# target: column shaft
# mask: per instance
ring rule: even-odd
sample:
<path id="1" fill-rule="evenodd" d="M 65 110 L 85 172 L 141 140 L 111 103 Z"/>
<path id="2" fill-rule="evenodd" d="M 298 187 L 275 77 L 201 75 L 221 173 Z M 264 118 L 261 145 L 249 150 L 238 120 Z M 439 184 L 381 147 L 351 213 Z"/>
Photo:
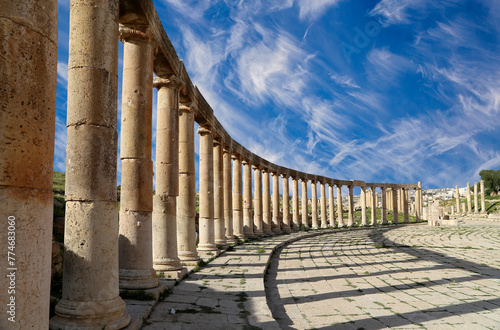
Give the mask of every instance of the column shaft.
<path id="1" fill-rule="evenodd" d="M 338 227 L 342 227 L 346 224 L 344 224 L 343 212 L 342 193 L 342 187 L 341 185 L 337 185 L 337 203 L 338 223 Z"/>
<path id="2" fill-rule="evenodd" d="M 254 233 L 252 211 L 252 182 L 251 165 L 248 161 L 244 160 L 243 163 L 243 215 L 244 233 L 245 237 L 250 238 L 254 238 L 256 237 Z"/>
<path id="3" fill-rule="evenodd" d="M 156 146 L 156 193 L 153 197 L 153 212 L 152 216 L 153 234 L 153 266 L 156 271 L 168 276 L 176 278 L 183 276 L 186 271 L 179 262 L 177 244 L 176 204 L 179 188 L 179 146 L 178 142 L 179 110 L 179 90 L 182 82 L 173 76 L 168 79 L 155 78 L 154 84 L 158 91 Z"/>
<path id="4" fill-rule="evenodd" d="M 272 230 L 277 233 L 281 231 L 280 228 L 280 214 L 279 209 L 280 211 L 279 192 L 279 175 L 275 172 L 271 175 L 273 175 L 273 197 L 272 195 L 273 201 L 272 203 L 273 211 Z"/>
<path id="5" fill-rule="evenodd" d="M 237 242 L 234 236 L 233 217 L 232 185 L 231 164 L 231 155 L 228 149 L 223 149 L 223 179 L 224 187 L 223 191 L 224 205 L 224 212 L 225 234 L 227 243 L 234 244 Z"/>
<path id="6" fill-rule="evenodd" d="M 455 195 L 456 201 L 457 212 L 460 213 L 461 211 L 460 199 L 459 188 L 457 184 L 456 189 Z"/>
<path id="7" fill-rule="evenodd" d="M 226 230 L 224 216 L 224 189 L 223 166 L 223 148 L 220 142 L 221 141 L 213 140 L 213 170 L 214 204 L 214 226 L 215 244 L 219 245 L 223 248 L 227 248 L 228 245 L 226 241 Z"/>
<path id="8" fill-rule="evenodd" d="M 481 197 L 481 213 L 486 214 L 485 197 L 485 184 L 484 180 L 482 180 L 480 181 Z"/>
<path id="9" fill-rule="evenodd" d="M 360 195 L 361 201 L 361 224 L 364 226 L 368 225 L 367 224 L 366 204 L 366 187 L 361 187 L 361 191 Z"/>
<path id="10" fill-rule="evenodd" d="M 67 146 L 65 240 L 63 287 L 62 299 L 55 308 L 56 316 L 49 321 L 52 328 L 72 328 L 87 327 L 117 329 L 126 326 L 131 318 L 125 313 L 125 304 L 119 296 L 118 263 L 118 207 L 116 199 L 117 139 L 116 125 L 117 119 L 118 17 L 118 0 L 73 2 L 70 9 L 70 32 L 68 84 L 68 114 L 67 119 L 68 135 Z M 41 14 L 40 22 L 44 22 L 45 9 L 55 8 L 46 5 L 37 7 Z M 36 74 L 44 76 L 43 67 L 36 65 Z M 36 238 L 42 240 L 48 232 L 42 230 Z M 43 283 L 39 278 L 51 274 L 43 273 L 33 277 Z M 53 15 L 47 15 L 54 25 L 57 20 Z M 46 311 L 33 317 L 45 318 Z M 48 92 L 53 90 L 49 86 L 44 86 Z M 31 268 L 28 274 L 35 274 Z M 40 250 L 46 252 L 44 245 Z M 36 44 L 27 38 L 30 44 Z M 38 283 L 33 288 L 40 288 Z"/>
<path id="11" fill-rule="evenodd" d="M 479 208 L 478 203 L 479 205 L 478 196 L 478 184 L 476 181 L 474 184 L 474 213 L 477 214 L 479 213 Z"/>
<path id="12" fill-rule="evenodd" d="M 467 212 L 469 215 L 472 211 L 471 194 L 470 182 L 467 182 L 467 189 L 466 193 L 467 203 Z"/>
<path id="13" fill-rule="evenodd" d="M 308 209 L 307 190 L 307 180 L 303 179 L 302 182 L 302 225 L 308 228 L 309 226 L 308 213 Z"/>
<path id="14" fill-rule="evenodd" d="M 326 199 L 326 188 L 324 183 L 320 183 L 320 197 L 321 217 L 321 228 L 326 228 L 328 227 L 327 220 Z"/>
<path id="15" fill-rule="evenodd" d="M 381 203 L 381 210 L 382 224 L 386 224 L 388 223 L 387 218 L 387 192 L 385 187 L 382 187 L 381 190 L 382 190 L 381 195 L 382 198 Z"/>
<path id="16" fill-rule="evenodd" d="M 263 222 L 263 230 L 266 235 L 273 235 L 272 225 L 271 206 L 270 183 L 270 175 L 269 171 L 265 169 L 262 174 L 263 189 L 262 200 Z"/>
<path id="17" fill-rule="evenodd" d="M 287 233 L 291 232 L 290 215 L 290 203 L 289 188 L 288 175 L 283 175 L 283 213 L 282 211 L 283 217 L 283 232 Z"/>
<path id="18" fill-rule="evenodd" d="M 254 169 L 254 199 L 253 203 L 254 208 L 253 225 L 253 231 L 256 236 L 263 236 L 264 234 L 263 228 L 262 213 L 262 173 L 259 167 L 255 166 Z"/>
<path id="19" fill-rule="evenodd" d="M 243 221 L 243 206 L 242 183 L 242 165 L 240 157 L 237 155 L 232 155 L 233 163 L 233 194 L 232 198 L 233 220 L 234 235 L 240 240 L 242 240 L 245 238 Z"/>
<path id="20" fill-rule="evenodd" d="M 372 204 L 371 211 L 371 220 L 370 224 L 372 225 L 376 225 L 376 211 L 378 206 L 376 201 L 377 199 L 376 187 L 372 187 L 371 190 L 371 206 Z"/>
<path id="21" fill-rule="evenodd" d="M 298 178 L 294 177 L 293 180 L 293 190 L 292 194 L 293 208 L 293 217 L 292 222 L 293 220 L 292 229 L 295 230 L 299 230 L 301 226 L 301 219 L 299 215 L 299 190 L 298 186 L 299 186 Z"/>
<path id="22" fill-rule="evenodd" d="M 398 189 L 396 188 L 392 188 L 392 193 L 393 219 L 393 223 L 397 224 L 399 222 L 398 215 L 399 217 L 398 211 L 399 213 L 398 206 Z"/>
<path id="23" fill-rule="evenodd" d="M 408 199 L 408 189 L 403 188 L 401 191 L 403 196 L 403 203 L 404 219 L 404 223 L 409 223 L 409 218 Z"/>
<path id="24" fill-rule="evenodd" d="M 317 188 L 316 181 L 311 181 L 312 201 L 312 228 L 314 229 L 318 229 L 319 227 L 318 219 L 317 200 Z"/>
<path id="25" fill-rule="evenodd" d="M 353 187 L 354 186 L 350 185 L 348 187 L 349 194 L 348 192 L 348 226 L 353 226 L 354 222 L 354 218 L 353 216 L 354 210 L 353 191 Z"/>
<path id="26" fill-rule="evenodd" d="M 335 227 L 335 214 L 334 197 L 334 193 L 333 184 L 329 183 L 329 225 L 333 227 L 334 225 Z"/>

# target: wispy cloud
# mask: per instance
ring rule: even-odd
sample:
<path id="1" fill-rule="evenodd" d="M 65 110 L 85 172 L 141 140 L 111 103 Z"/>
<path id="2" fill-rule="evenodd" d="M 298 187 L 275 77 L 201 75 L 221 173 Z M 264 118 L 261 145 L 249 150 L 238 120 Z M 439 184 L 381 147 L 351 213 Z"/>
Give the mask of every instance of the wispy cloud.
<path id="1" fill-rule="evenodd" d="M 338 4 L 341 0 L 298 0 L 298 5 L 300 9 L 299 12 L 299 18 L 302 20 L 313 20 L 324 14 L 325 11 L 334 6 Z"/>
<path id="2" fill-rule="evenodd" d="M 57 78 L 58 86 L 62 87 L 67 88 L 68 78 L 68 64 L 63 62 L 58 61 L 57 64 Z"/>

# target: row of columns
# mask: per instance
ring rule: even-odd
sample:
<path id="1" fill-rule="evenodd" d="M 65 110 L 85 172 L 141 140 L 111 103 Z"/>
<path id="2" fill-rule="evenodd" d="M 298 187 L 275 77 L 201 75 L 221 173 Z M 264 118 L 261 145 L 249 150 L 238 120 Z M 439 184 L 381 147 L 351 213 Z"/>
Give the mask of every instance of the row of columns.
<path id="1" fill-rule="evenodd" d="M 486 214 L 485 195 L 485 185 L 484 180 L 480 180 L 479 185 L 476 181 L 473 186 L 474 202 L 474 209 L 472 209 L 472 195 L 471 186 L 469 182 L 467 182 L 466 195 L 466 203 L 460 203 L 460 194 L 458 184 L 455 188 L 455 207 L 452 208 L 452 215 L 461 214 L 465 215 L 468 214 Z M 479 201 L 478 184 L 480 188 L 481 207 L 479 210 Z"/>

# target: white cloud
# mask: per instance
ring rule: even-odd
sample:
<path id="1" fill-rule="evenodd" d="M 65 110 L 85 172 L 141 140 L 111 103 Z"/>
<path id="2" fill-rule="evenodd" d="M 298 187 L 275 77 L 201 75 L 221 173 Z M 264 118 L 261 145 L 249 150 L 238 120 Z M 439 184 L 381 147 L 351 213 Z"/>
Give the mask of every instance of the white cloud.
<path id="1" fill-rule="evenodd" d="M 57 81 L 59 86 L 65 89 L 67 89 L 68 77 L 68 64 L 63 62 L 59 62 L 58 60 L 57 65 Z"/>
<path id="2" fill-rule="evenodd" d="M 331 73 L 329 76 L 334 82 L 342 87 L 355 88 L 359 89 L 360 88 L 356 83 L 353 78 L 346 75 L 340 75 L 335 73 Z"/>
<path id="3" fill-rule="evenodd" d="M 298 5 L 300 9 L 299 12 L 299 18 L 302 20 L 308 19 L 309 20 L 313 20 L 323 15 L 325 11 L 334 6 L 338 4 L 342 0 L 298 0 Z"/>

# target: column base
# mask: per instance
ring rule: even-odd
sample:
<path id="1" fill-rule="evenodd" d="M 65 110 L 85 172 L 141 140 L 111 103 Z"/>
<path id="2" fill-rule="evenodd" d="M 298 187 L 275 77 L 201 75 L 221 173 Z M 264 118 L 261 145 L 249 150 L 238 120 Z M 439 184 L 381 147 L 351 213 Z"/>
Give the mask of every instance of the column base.
<path id="1" fill-rule="evenodd" d="M 292 228 L 290 226 L 286 225 L 284 225 L 280 232 L 276 232 L 277 234 L 286 233 L 290 233 L 292 232 Z"/>
<path id="2" fill-rule="evenodd" d="M 153 262 L 153 267 L 156 272 L 175 271 L 180 270 L 183 268 L 182 266 L 179 258 L 165 258 L 161 259 L 155 259 Z"/>
<path id="3" fill-rule="evenodd" d="M 276 233 L 272 230 L 268 228 L 265 228 L 264 230 L 264 234 L 267 235 L 275 235 Z"/>
<path id="4" fill-rule="evenodd" d="M 215 241 L 216 245 L 221 247 L 222 249 L 226 249 L 229 245 L 226 239 L 215 239 Z"/>
<path id="5" fill-rule="evenodd" d="M 111 300 L 101 301 L 88 301 L 82 302 L 63 299 L 56 305 L 55 309 L 56 315 L 50 321 L 50 329 L 56 330 L 63 329 L 90 329 L 94 330 L 105 329 L 120 329 L 128 325 L 130 321 L 130 317 L 125 311 L 125 303 L 119 296 Z"/>
<path id="6" fill-rule="evenodd" d="M 209 259 L 215 257 L 216 257 L 221 254 L 221 251 L 215 247 L 215 249 L 210 249 L 204 250 L 199 248 L 198 252 L 199 256 L 203 259 Z"/>
<path id="7" fill-rule="evenodd" d="M 233 236 L 231 237 L 226 237 L 226 241 L 229 245 L 233 245 L 238 243 L 238 240 Z"/>
<path id="8" fill-rule="evenodd" d="M 284 231 L 287 226 L 289 230 L 291 228 L 287 225 L 284 225 L 283 228 L 284 229 L 282 229 L 278 227 L 277 227 L 272 228 L 273 235 L 274 234 L 280 234 Z"/>
<path id="9" fill-rule="evenodd" d="M 252 232 L 248 231 L 245 231 L 244 234 L 244 238 L 247 238 L 252 239 L 258 237 L 254 234 L 253 230 Z"/>
<path id="10" fill-rule="evenodd" d="M 154 268 L 150 268 L 152 269 L 139 270 L 119 269 L 119 289 L 130 289 L 134 290 L 147 289 L 153 288 L 158 286 L 158 280 Z"/>
<path id="11" fill-rule="evenodd" d="M 295 231 L 301 230 L 300 229 L 299 225 L 298 225 L 294 223 L 292 226 L 292 229 Z"/>
<path id="12" fill-rule="evenodd" d="M 254 229 L 254 235 L 258 237 L 260 237 L 265 236 L 265 233 L 261 230 L 260 229 L 256 229 L 255 231 Z"/>
<path id="13" fill-rule="evenodd" d="M 172 279 L 179 280 L 183 278 L 187 273 L 187 268 L 185 267 L 180 268 L 182 269 L 175 270 L 171 270 L 157 271 L 158 276 L 163 278 L 166 279 Z"/>
<path id="14" fill-rule="evenodd" d="M 178 256 L 182 265 L 191 266 L 196 266 L 200 260 L 200 258 L 198 255 L 197 251 L 178 251 Z"/>

